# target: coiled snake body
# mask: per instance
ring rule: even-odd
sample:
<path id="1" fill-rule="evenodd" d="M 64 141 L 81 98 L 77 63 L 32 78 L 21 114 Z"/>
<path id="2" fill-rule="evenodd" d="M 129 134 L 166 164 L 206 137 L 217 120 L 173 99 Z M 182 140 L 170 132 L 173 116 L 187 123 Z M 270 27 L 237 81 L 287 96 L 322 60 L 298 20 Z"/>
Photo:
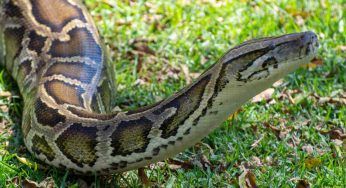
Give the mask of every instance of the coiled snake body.
<path id="1" fill-rule="evenodd" d="M 78 0 L 1 0 L 0 5 L 0 62 L 10 72 L 17 82 L 24 100 L 24 107 L 22 129 L 25 145 L 31 153 L 48 164 L 61 168 L 67 168 L 79 173 L 97 173 L 104 174 L 124 171 L 140 167 L 161 160 L 178 153 L 197 142 L 215 128 L 232 113 L 250 98 L 271 85 L 275 81 L 313 58 L 317 47 L 317 39 L 315 33 L 307 32 L 248 41 L 231 49 L 217 62 L 192 83 L 170 97 L 149 107 L 131 111 L 113 112 L 115 92 L 114 75 L 112 65 L 108 64 L 106 56 L 102 48 L 98 33 L 87 11 Z"/>

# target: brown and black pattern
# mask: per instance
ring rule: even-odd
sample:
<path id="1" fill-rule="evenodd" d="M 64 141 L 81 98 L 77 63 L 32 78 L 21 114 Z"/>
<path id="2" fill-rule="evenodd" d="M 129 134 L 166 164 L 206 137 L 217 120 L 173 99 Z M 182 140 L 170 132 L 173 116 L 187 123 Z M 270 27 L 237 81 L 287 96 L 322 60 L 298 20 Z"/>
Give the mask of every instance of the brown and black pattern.
<path id="1" fill-rule="evenodd" d="M 206 87 L 210 80 L 211 76 L 206 76 L 196 83 L 189 89 L 180 95 L 170 102 L 164 105 L 159 109 L 153 112 L 155 114 L 159 114 L 163 113 L 165 109 L 172 108 L 176 108 L 176 113 L 172 116 L 164 121 L 160 129 L 162 133 L 161 137 L 165 139 L 176 135 L 178 129 L 191 114 L 198 108 Z"/>
<path id="2" fill-rule="evenodd" d="M 262 69 L 255 71 L 253 73 L 248 76 L 244 78 L 242 78 L 242 72 L 245 70 L 241 70 L 237 75 L 237 80 L 240 81 L 246 82 L 254 80 L 253 78 L 257 75 L 263 72 L 264 72 L 268 73 L 265 75 L 267 76 L 257 77 L 257 80 L 264 78 L 265 78 L 270 75 L 269 70 L 269 66 L 273 66 L 271 67 L 276 68 L 278 67 L 278 63 L 276 59 L 274 57 L 270 57 L 265 60 L 264 61 L 262 65 Z"/>
<path id="3" fill-rule="evenodd" d="M 32 69 L 32 61 L 30 60 L 24 60 L 24 61 L 20 63 L 18 70 L 18 73 L 23 79 L 31 73 Z"/>
<path id="4" fill-rule="evenodd" d="M 10 17 L 22 18 L 22 14 L 20 8 L 18 6 L 14 5 L 15 4 L 11 1 L 7 2 L 9 3 L 5 3 L 4 7 L 5 15 L 9 16 Z"/>
<path id="5" fill-rule="evenodd" d="M 38 35 L 35 31 L 31 31 L 28 36 L 28 37 L 30 40 L 28 45 L 28 49 L 37 53 L 39 54 L 37 55 L 40 55 L 47 39 L 47 37 L 42 37 L 44 36 Z"/>
<path id="6" fill-rule="evenodd" d="M 259 50 L 250 51 L 249 53 L 241 54 L 227 61 L 222 63 L 222 67 L 214 87 L 214 91 L 212 96 L 208 101 L 208 102 L 207 106 L 203 109 L 201 114 L 194 120 L 192 125 L 195 126 L 197 125 L 200 119 L 200 118 L 205 116 L 208 110 L 212 108 L 215 99 L 218 95 L 225 87 L 229 82 L 231 78 L 229 78 L 225 75 L 234 75 L 238 73 L 234 72 L 226 72 L 228 71 L 235 70 L 237 69 L 232 69 L 232 66 L 239 67 L 244 67 L 239 70 L 245 70 L 248 68 L 247 67 L 251 66 L 256 59 L 262 56 L 267 53 L 271 50 L 273 49 L 273 45 L 269 45 L 267 48 L 257 49 Z M 242 44 L 242 45 L 236 47 L 231 50 L 233 50 L 241 47 L 245 45 L 246 44 Z M 212 111 L 211 114 L 215 114 Z M 238 77 L 238 81 L 240 81 L 239 79 Z M 248 43 L 251 44 L 252 42 Z"/>
<path id="7" fill-rule="evenodd" d="M 82 124 L 76 123 L 73 124 L 59 136 L 56 142 L 57 145 L 63 153 L 69 159 L 80 167 L 82 167 L 86 164 L 90 166 L 94 165 L 98 157 L 96 154 L 97 137 L 97 127 L 83 127 Z"/>
<path id="8" fill-rule="evenodd" d="M 55 154 L 53 150 L 49 145 L 45 137 L 46 136 L 41 136 L 41 137 L 37 135 L 34 135 L 32 139 L 32 151 L 38 155 L 42 154 L 41 153 L 45 155 L 48 160 L 50 161 L 54 160 L 55 156 Z"/>
<path id="9" fill-rule="evenodd" d="M 77 56 L 90 58 L 92 60 L 97 64 L 101 64 L 103 55 L 102 54 L 102 50 L 100 46 L 95 40 L 92 34 L 87 28 L 77 28 L 73 29 L 67 33 L 70 37 L 70 40 L 67 41 L 53 40 L 51 48 L 49 52 L 53 57 L 73 57 Z"/>
<path id="10" fill-rule="evenodd" d="M 128 164 L 128 162 L 126 161 L 121 161 L 117 163 L 112 163 L 111 165 L 111 169 L 114 170 L 118 170 L 122 168 L 125 168 Z"/>
<path id="11" fill-rule="evenodd" d="M 113 149 L 112 155 L 114 156 L 119 155 L 125 156 L 133 153 L 137 153 L 144 152 L 146 149 L 150 141 L 150 138 L 148 138 L 149 133 L 151 129 L 153 122 L 144 117 L 139 118 L 141 119 L 125 121 L 120 122 L 117 128 L 112 134 L 110 137 L 112 141 L 111 142 L 111 146 Z"/>
<path id="12" fill-rule="evenodd" d="M 237 75 L 238 73 L 243 71 L 247 69 L 251 66 L 252 66 L 255 61 L 260 57 L 272 50 L 273 48 L 272 46 L 268 46 L 270 47 L 260 49 L 243 54 L 240 56 L 236 58 L 232 59 L 225 63 L 223 64 L 225 64 L 222 70 L 223 70 L 222 74 L 224 75 L 228 73 L 227 70 L 232 70 L 232 66 L 238 66 L 243 67 L 237 72 L 232 72 L 232 75 Z M 217 91 L 221 91 L 224 86 L 226 81 L 220 79 L 219 81 L 218 79 L 217 86 L 218 86 L 216 89 Z M 223 78 L 226 76 L 222 76 Z M 247 80 L 243 81 L 246 82 L 246 81 Z M 240 81 L 242 80 L 237 80 Z"/>
<path id="13" fill-rule="evenodd" d="M 66 117 L 58 112 L 58 110 L 47 106 L 46 102 L 45 104 L 41 99 L 38 99 L 35 104 L 35 112 L 37 120 L 38 123 L 42 125 L 47 126 L 53 127 L 57 125 L 59 123 L 63 123 L 66 121 Z"/>
<path id="14" fill-rule="evenodd" d="M 46 77 L 57 75 L 62 75 L 68 78 L 74 79 L 87 84 L 91 84 L 92 80 L 95 76 L 97 70 L 93 67 L 90 65 L 86 64 L 83 62 L 60 62 L 58 61 L 49 67 L 45 74 Z"/>
<path id="15" fill-rule="evenodd" d="M 32 59 L 28 58 L 29 59 L 22 59 L 22 62 L 20 62 L 16 71 L 17 72 L 13 74 L 16 75 L 16 79 L 18 83 L 20 90 L 24 98 L 25 97 L 29 97 L 30 99 L 30 93 L 32 94 L 36 93 L 36 87 L 32 87 L 34 86 L 33 82 L 37 81 L 35 79 L 37 75 L 35 75 L 35 63 Z M 31 102 L 30 108 L 32 109 L 33 106 Z"/>
<path id="16" fill-rule="evenodd" d="M 267 68 L 269 66 L 273 66 L 273 68 L 278 68 L 278 61 L 274 58 L 276 57 L 270 57 L 266 59 L 262 65 L 262 68 Z"/>
<path id="17" fill-rule="evenodd" d="M 153 109 L 158 106 L 163 102 L 163 100 L 158 102 L 157 102 L 153 104 L 146 106 L 137 108 L 137 109 L 127 111 L 126 114 L 128 115 L 141 113 L 151 109 Z"/>
<path id="18" fill-rule="evenodd" d="M 103 121 L 110 120 L 115 118 L 117 114 L 116 112 L 108 114 L 98 114 L 94 113 L 84 110 L 82 110 L 72 107 L 69 106 L 67 109 L 73 114 L 79 117 L 83 118 L 99 120 Z"/>
<path id="19" fill-rule="evenodd" d="M 81 107 L 84 107 L 83 99 L 81 95 L 86 91 L 81 87 L 77 85 L 73 85 L 63 81 L 59 80 L 52 80 L 50 81 L 45 82 L 44 86 L 48 94 L 55 100 L 57 104 L 69 104 Z"/>
<path id="20" fill-rule="evenodd" d="M 153 156 L 157 156 L 158 155 L 160 151 L 160 147 L 157 147 L 152 150 L 152 154 Z"/>
<path id="21" fill-rule="evenodd" d="M 80 8 L 71 4 L 66 0 L 30 0 L 30 2 L 32 6 L 32 13 L 37 21 L 42 24 L 48 26 L 54 32 L 60 32 L 64 27 L 67 24 L 73 20 L 80 20 L 84 22 L 86 21 L 84 18 L 82 11 Z"/>
<path id="22" fill-rule="evenodd" d="M 231 59 L 224 63 L 222 65 L 221 71 L 215 85 L 214 89 L 213 96 L 209 99 L 207 108 L 209 109 L 212 107 L 213 101 L 221 91 L 225 88 L 226 84 L 228 84 L 231 78 L 230 78 L 225 75 L 235 75 L 238 73 L 236 72 L 229 72 L 237 69 L 232 69 L 233 66 L 238 67 L 242 67 L 239 72 L 243 70 L 245 70 L 253 64 L 255 60 L 267 53 L 269 53 L 267 52 L 273 48 L 271 45 L 269 47 L 260 49 L 246 53 Z M 242 81 L 240 80 L 238 79 L 238 81 Z"/>
<path id="23" fill-rule="evenodd" d="M 243 86 L 255 79 L 265 79 L 272 70 L 279 68 L 279 62 L 275 57 L 269 57 L 258 68 L 254 61 L 270 51 L 281 55 L 298 49 L 297 57 L 306 56 L 317 49 L 310 46 L 314 41 L 307 38 L 316 36 L 311 33 L 295 34 L 249 41 L 235 47 L 225 54 L 221 60 L 205 72 L 197 81 L 171 97 L 153 105 L 132 111 L 116 113 L 111 112 L 115 104 L 114 97 L 116 93 L 113 87 L 113 69 L 107 63 L 106 53 L 102 50 L 99 40 L 97 31 L 79 0 L 7 0 L 0 3 L 0 15 L 5 15 L 5 18 L 0 18 L 0 58 L 5 60 L 8 71 L 19 70 L 13 74 L 16 78 L 24 98 L 25 107 L 22 127 L 25 142 L 31 152 L 40 157 L 46 156 L 45 162 L 60 167 L 65 167 L 75 173 L 103 172 L 107 173 L 118 172 L 128 169 L 132 169 L 162 159 L 169 154 L 181 152 L 184 144 L 190 145 L 189 141 L 206 136 L 193 134 L 198 128 L 204 128 L 198 132 L 210 132 L 212 120 L 225 118 L 219 112 L 225 108 L 217 109 L 216 105 L 223 106 L 231 104 L 230 100 L 215 102 L 218 96 L 229 97 L 225 92 L 225 87 L 237 101 L 245 98 L 229 90 L 238 89 L 247 92 Z M 189 126 L 187 119 L 193 116 L 197 116 Z M 104 161 L 98 161 L 101 157 L 101 149 L 109 154 L 102 153 Z M 164 116 L 168 111 L 175 112 L 168 117 Z M 211 120 L 200 122 L 200 118 L 211 118 Z M 260 89 L 254 88 L 251 94 L 255 94 Z M 206 107 L 202 110 L 200 105 L 206 103 Z M 110 167 L 106 169 L 102 166 L 95 164 L 102 164 Z M 230 80 L 239 85 L 229 84 Z M 165 153 L 169 147 L 171 153 Z M 178 130 L 182 126 L 184 130 Z M 178 131 L 182 133 L 177 135 Z"/>
<path id="24" fill-rule="evenodd" d="M 176 141 L 170 141 L 166 144 L 163 144 L 157 147 L 152 150 L 152 155 L 155 156 L 159 155 L 160 151 L 163 151 L 160 149 L 166 150 L 168 147 L 168 145 L 173 146 L 175 145 Z M 178 137 L 179 140 L 181 137 Z"/>

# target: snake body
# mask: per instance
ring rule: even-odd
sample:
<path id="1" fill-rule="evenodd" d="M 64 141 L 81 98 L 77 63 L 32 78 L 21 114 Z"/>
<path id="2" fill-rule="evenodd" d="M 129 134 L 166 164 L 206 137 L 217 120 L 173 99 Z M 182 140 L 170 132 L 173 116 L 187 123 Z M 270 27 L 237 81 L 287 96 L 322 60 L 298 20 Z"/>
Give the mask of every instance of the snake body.
<path id="1" fill-rule="evenodd" d="M 46 163 L 57 167 L 70 169 L 77 173 L 94 173 L 105 174 L 135 169 L 177 154 L 200 140 L 213 130 L 232 113 L 249 99 L 304 63 L 308 62 L 315 56 L 317 45 L 317 36 L 311 32 L 305 32 L 248 41 L 231 49 L 212 66 L 192 83 L 173 95 L 151 106 L 131 111 L 112 112 L 116 95 L 113 67 L 108 61 L 96 28 L 84 6 L 77 0 L 1 0 L 0 5 L 0 63 L 10 72 L 17 82 L 24 101 L 22 128 L 24 142 L 29 151 L 35 156 Z"/>

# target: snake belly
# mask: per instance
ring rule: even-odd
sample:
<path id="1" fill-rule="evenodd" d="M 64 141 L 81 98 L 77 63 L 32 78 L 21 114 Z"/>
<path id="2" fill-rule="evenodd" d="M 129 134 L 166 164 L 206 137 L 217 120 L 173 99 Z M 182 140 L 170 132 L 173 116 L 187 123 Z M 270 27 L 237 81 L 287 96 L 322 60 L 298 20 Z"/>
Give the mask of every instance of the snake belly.
<path id="1" fill-rule="evenodd" d="M 77 0 L 2 0 L 0 4 L 0 64 L 10 72 L 17 83 L 24 101 L 22 128 L 24 142 L 29 151 L 40 160 L 55 167 L 70 169 L 75 172 L 84 174 L 93 173 L 105 174 L 135 169 L 177 154 L 203 138 L 250 98 L 271 85 L 276 80 L 297 68 L 299 64 L 309 61 L 315 55 L 317 39 L 314 33 L 307 32 L 249 41 L 231 49 L 217 62 L 191 84 L 164 100 L 148 107 L 130 111 L 112 112 L 115 102 L 115 74 L 104 50 L 94 23 L 83 5 Z"/>

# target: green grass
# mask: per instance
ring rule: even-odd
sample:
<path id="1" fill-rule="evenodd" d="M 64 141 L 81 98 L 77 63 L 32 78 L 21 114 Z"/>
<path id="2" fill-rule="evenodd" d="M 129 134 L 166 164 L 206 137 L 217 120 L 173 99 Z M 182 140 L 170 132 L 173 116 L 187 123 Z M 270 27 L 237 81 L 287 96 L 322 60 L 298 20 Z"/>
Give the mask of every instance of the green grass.
<path id="1" fill-rule="evenodd" d="M 122 108 L 133 108 L 149 104 L 170 95 L 187 84 L 185 75 L 182 70 L 182 66 L 186 66 L 191 74 L 200 73 L 217 60 L 229 48 L 243 41 L 254 38 L 310 30 L 316 32 L 320 40 L 319 58 L 323 59 L 323 65 L 313 69 L 301 69 L 283 79 L 285 83 L 276 88 L 271 102 L 248 103 L 243 106 L 240 113 L 233 119 L 225 122 L 216 130 L 197 145 L 176 156 L 180 161 L 194 161 L 192 168 L 174 168 L 168 161 L 162 167 L 157 165 L 145 171 L 154 185 L 180 187 L 198 186 L 207 187 L 237 187 L 239 178 L 245 168 L 250 170 L 256 178 L 256 184 L 260 187 L 295 187 L 298 180 L 303 179 L 314 187 L 342 187 L 346 185 L 346 164 L 345 157 L 346 143 L 337 143 L 332 134 L 321 133 L 337 128 L 345 131 L 346 113 L 346 105 L 339 99 L 345 99 L 346 77 L 346 12 L 346 4 L 344 0 L 302 1 L 287 0 L 273 1 L 234 1 L 227 3 L 212 0 L 178 1 L 161 0 L 157 1 L 139 1 L 87 0 L 86 3 L 106 43 L 110 48 L 110 55 L 116 66 L 119 98 L 118 102 Z M 5 72 L 0 75 L 0 90 L 14 93 L 10 98 L 0 97 L 0 112 L 0 186 L 16 187 L 24 178 L 39 182 L 50 176 L 58 187 L 78 187 L 78 178 L 44 165 L 35 165 L 35 159 L 24 149 L 20 134 L 21 101 L 13 81 Z M 124 187 L 141 187 L 137 174 L 133 171 L 108 177 L 94 177 L 97 186 Z M 199 166 L 201 156 L 205 156 L 210 163 L 203 168 Z M 281 136 L 276 135 L 274 130 L 265 125 L 273 126 L 281 130 Z M 155 56 L 148 54 L 149 50 L 140 50 L 144 47 L 148 47 L 155 52 Z M 134 39 L 145 39 L 145 42 L 133 44 Z M 27 163 L 20 162 L 17 156 L 27 158 Z M 284 95 L 290 92 L 294 102 Z M 256 147 L 251 145 L 260 139 Z M 325 103 L 323 97 L 331 98 Z M 303 148 L 312 148 L 311 153 Z M 144 51 L 143 56 L 135 52 Z"/>

